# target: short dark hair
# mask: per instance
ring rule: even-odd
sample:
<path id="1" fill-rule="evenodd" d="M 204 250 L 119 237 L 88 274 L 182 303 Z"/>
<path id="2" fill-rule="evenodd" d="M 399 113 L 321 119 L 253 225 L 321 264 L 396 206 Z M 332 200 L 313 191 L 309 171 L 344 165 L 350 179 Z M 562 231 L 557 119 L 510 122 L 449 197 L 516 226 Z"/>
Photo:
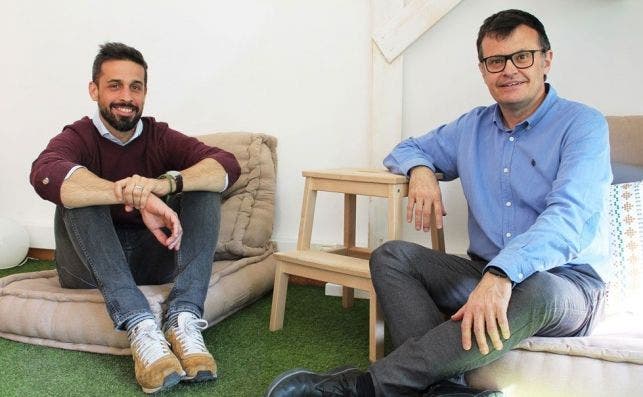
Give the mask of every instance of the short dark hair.
<path id="1" fill-rule="evenodd" d="M 134 48 L 118 42 L 108 42 L 99 46 L 99 52 L 96 56 L 93 64 L 92 73 L 92 81 L 97 85 L 103 62 L 111 60 L 126 60 L 131 61 L 143 67 L 144 71 L 144 82 L 147 86 L 147 64 L 145 61 L 141 52 Z"/>
<path id="2" fill-rule="evenodd" d="M 503 39 L 508 37 L 520 25 L 525 25 L 537 31 L 539 35 L 541 49 L 548 52 L 551 48 L 544 26 L 535 16 L 525 11 L 515 9 L 511 9 L 498 12 L 485 19 L 480 28 L 476 44 L 477 46 L 478 58 L 481 62 L 483 57 L 481 44 L 485 36 L 490 36 L 497 39 Z"/>

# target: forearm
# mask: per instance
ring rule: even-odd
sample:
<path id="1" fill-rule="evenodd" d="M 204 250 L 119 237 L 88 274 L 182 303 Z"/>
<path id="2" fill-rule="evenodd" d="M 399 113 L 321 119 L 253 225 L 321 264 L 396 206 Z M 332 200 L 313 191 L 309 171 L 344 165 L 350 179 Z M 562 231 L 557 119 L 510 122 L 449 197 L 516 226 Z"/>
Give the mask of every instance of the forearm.
<path id="1" fill-rule="evenodd" d="M 85 168 L 79 168 L 67 179 L 62 183 L 60 194 L 61 200 L 64 206 L 70 208 L 74 208 L 85 207 L 95 205 L 104 205 L 119 204 L 123 202 L 116 197 L 114 189 L 114 183 L 97 176 Z"/>
<path id="2" fill-rule="evenodd" d="M 212 158 L 206 158 L 197 163 L 193 166 L 181 171 L 181 174 L 183 178 L 183 191 L 203 191 L 222 192 L 226 187 L 226 177 L 227 173 L 221 164 Z"/>

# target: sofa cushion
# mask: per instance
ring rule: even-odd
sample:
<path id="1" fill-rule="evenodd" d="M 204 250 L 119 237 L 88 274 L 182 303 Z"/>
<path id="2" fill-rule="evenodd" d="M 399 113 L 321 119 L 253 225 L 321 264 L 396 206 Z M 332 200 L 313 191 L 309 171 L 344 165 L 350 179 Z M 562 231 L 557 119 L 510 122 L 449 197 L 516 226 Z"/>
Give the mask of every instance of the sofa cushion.
<path id="1" fill-rule="evenodd" d="M 210 134 L 196 137 L 206 144 L 224 149 L 234 154 L 240 164 L 241 172 L 239 179 L 224 192 L 221 210 L 221 223 L 215 259 L 219 260 L 261 255 L 271 248 L 271 239 L 274 217 L 274 194 L 276 182 L 276 138 L 264 134 L 235 132 Z"/>
<path id="2" fill-rule="evenodd" d="M 516 349 L 507 353 L 500 359 L 488 365 L 467 373 L 466 378 L 471 386 L 503 391 L 505 397 L 581 396 L 585 397 L 630 396 L 640 395 L 643 376 L 643 365 L 626 362 L 617 362 L 569 354 L 554 354 L 546 352 Z"/>
<path id="3" fill-rule="evenodd" d="M 643 166 L 638 165 L 628 164 L 617 162 L 612 162 L 611 165 L 613 176 L 612 184 L 618 184 L 622 183 L 635 182 L 643 180 Z"/>
<path id="4" fill-rule="evenodd" d="M 641 306 L 643 298 L 643 182 L 612 185 L 610 190 L 609 211 L 610 233 L 610 257 L 613 275 L 607 286 L 606 315 L 626 312 L 643 314 Z"/>

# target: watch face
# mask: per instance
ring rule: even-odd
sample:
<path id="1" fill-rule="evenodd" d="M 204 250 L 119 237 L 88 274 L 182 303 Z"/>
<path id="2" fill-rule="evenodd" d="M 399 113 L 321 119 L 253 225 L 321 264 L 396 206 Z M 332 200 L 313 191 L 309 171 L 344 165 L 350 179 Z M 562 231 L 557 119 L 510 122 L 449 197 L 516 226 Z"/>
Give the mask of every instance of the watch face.
<path id="1" fill-rule="evenodd" d="M 172 171 L 167 171 L 166 173 L 176 178 L 176 177 L 181 175 L 179 171 L 171 170 Z"/>

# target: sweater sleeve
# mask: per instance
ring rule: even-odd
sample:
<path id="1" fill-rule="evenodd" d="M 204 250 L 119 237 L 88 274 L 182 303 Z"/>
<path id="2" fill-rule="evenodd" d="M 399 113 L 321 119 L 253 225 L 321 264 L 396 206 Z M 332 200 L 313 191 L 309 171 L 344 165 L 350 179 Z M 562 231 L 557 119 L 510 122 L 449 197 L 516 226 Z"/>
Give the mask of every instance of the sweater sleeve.
<path id="1" fill-rule="evenodd" d="M 60 134 L 51 139 L 48 145 L 33 162 L 30 175 L 30 182 L 39 196 L 58 205 L 62 205 L 60 193 L 61 186 L 67 174 L 73 167 L 81 164 L 82 150 L 85 144 L 76 132 L 72 128 L 66 127 Z"/>
<path id="2" fill-rule="evenodd" d="M 223 167 L 227 174 L 228 180 L 228 187 L 232 186 L 238 179 L 240 175 L 240 166 L 237 160 L 233 154 L 220 148 L 209 146 L 195 138 L 183 134 L 168 128 L 164 133 L 163 137 L 165 156 L 169 163 L 167 165 L 168 169 L 181 170 L 192 166 L 205 158 L 211 158 L 218 162 Z"/>

